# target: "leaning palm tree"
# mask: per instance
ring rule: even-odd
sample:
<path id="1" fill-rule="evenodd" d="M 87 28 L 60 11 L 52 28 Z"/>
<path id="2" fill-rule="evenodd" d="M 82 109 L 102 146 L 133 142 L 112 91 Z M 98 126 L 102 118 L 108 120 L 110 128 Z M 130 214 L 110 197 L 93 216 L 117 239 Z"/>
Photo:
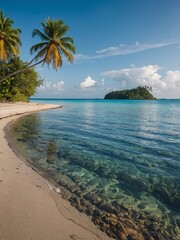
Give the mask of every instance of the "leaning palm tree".
<path id="1" fill-rule="evenodd" d="M 31 54 L 35 53 L 35 52 L 39 51 L 36 56 L 35 56 L 31 62 L 36 61 L 40 61 L 36 64 L 42 63 L 40 62 L 49 66 L 51 63 L 56 70 L 60 67 L 62 66 L 63 58 L 63 57 L 67 58 L 68 61 L 71 62 L 73 61 L 73 57 L 72 52 L 74 55 L 75 51 L 74 40 L 70 37 L 66 37 L 65 35 L 69 28 L 62 20 L 56 20 L 54 21 L 48 18 L 45 23 L 41 23 L 43 29 L 42 33 L 40 30 L 36 29 L 33 30 L 32 36 L 38 36 L 43 41 L 33 46 L 32 46 L 30 50 Z"/>
<path id="2" fill-rule="evenodd" d="M 6 61 L 10 58 L 19 54 L 20 52 L 20 48 L 21 42 L 19 36 L 21 32 L 20 29 L 14 28 L 12 26 L 14 22 L 9 18 L 3 15 L 2 11 L 0 9 L 0 61 L 2 62 Z"/>
<path id="3" fill-rule="evenodd" d="M 38 52 L 32 60 L 27 64 L 25 68 L 9 74 L 6 76 L 0 79 L 0 83 L 4 81 L 6 79 L 20 72 L 24 71 L 28 68 L 31 68 L 41 63 L 44 65 L 45 64 L 49 65 L 52 64 L 52 65 L 57 71 L 58 67 L 61 67 L 63 62 L 63 57 L 64 57 L 70 62 L 74 61 L 73 60 L 73 53 L 74 55 L 76 49 L 74 45 L 73 46 L 74 42 L 72 38 L 65 35 L 69 28 L 62 20 L 54 20 L 54 21 L 48 18 L 45 23 L 41 23 L 42 27 L 43 27 L 43 31 L 37 30 L 39 29 L 34 29 L 32 34 L 33 38 L 35 36 L 41 37 L 40 38 L 42 42 L 39 43 L 32 46 L 30 50 L 31 54 L 32 54 L 38 51 Z"/>

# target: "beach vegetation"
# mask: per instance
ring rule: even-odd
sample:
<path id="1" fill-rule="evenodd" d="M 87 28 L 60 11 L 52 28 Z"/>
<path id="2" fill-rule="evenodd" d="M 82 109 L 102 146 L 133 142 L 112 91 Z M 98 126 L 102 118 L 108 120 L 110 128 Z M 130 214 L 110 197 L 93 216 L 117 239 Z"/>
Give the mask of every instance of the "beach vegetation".
<path id="1" fill-rule="evenodd" d="M 48 66 L 52 63 L 53 66 L 55 70 L 59 69 L 57 68 L 62 66 L 63 59 L 61 58 L 65 57 L 69 62 L 73 62 L 73 54 L 75 54 L 75 49 L 74 42 L 73 38 L 64 36 L 69 29 L 69 27 L 61 20 L 54 20 L 54 21 L 49 18 L 48 18 L 45 23 L 41 23 L 43 30 L 41 31 L 37 29 L 34 29 L 32 33 L 32 37 L 37 36 L 43 41 L 39 43 L 32 46 L 30 50 L 31 54 L 32 54 L 38 51 L 38 52 L 32 61 L 37 61 L 40 59 L 39 63 L 47 64 Z"/>
<path id="2" fill-rule="evenodd" d="M 49 18 L 43 23 L 41 23 L 42 31 L 38 30 L 39 29 L 34 29 L 32 33 L 32 37 L 38 36 L 40 39 L 42 41 L 34 45 L 30 49 L 30 53 L 32 54 L 36 53 L 35 57 L 28 63 L 24 64 L 23 68 L 19 69 L 15 71 L 10 71 L 6 74 L 0 75 L 0 84 L 5 81 L 9 78 L 17 74 L 21 73 L 42 63 L 42 65 L 47 64 L 48 66 L 52 63 L 53 68 L 57 70 L 60 66 L 61 68 L 64 58 L 68 61 L 72 63 L 76 49 L 74 45 L 74 41 L 73 38 L 66 36 L 67 31 L 69 30 L 69 26 L 64 24 L 63 20 L 52 20 Z M 19 54 L 21 42 L 19 36 L 21 32 L 20 29 L 13 28 L 13 20 L 10 19 L 3 15 L 2 11 L 0 9 L 0 62 L 4 67 L 3 63 L 7 63 L 11 58 L 13 58 Z"/>
<path id="3" fill-rule="evenodd" d="M 109 92 L 109 93 L 105 95 L 104 99 L 118 99 L 140 100 L 153 100 L 157 99 L 152 95 L 152 88 L 148 86 L 139 86 L 136 88 L 130 89 L 119 91 L 115 91 Z"/>
<path id="4" fill-rule="evenodd" d="M 14 24 L 13 20 L 9 18 L 5 15 L 4 16 L 1 10 L 0 11 L 0 63 L 7 60 L 12 57 L 18 55 L 19 55 L 20 51 L 21 40 L 20 39 L 21 30 L 17 28 L 13 28 L 13 24 Z"/>
<path id="5" fill-rule="evenodd" d="M 28 68 L 28 69 L 8 78 L 4 81 L 1 83 L 0 90 L 0 101 L 27 101 L 29 97 L 35 94 L 37 87 L 41 85 L 43 81 L 42 80 L 39 76 L 37 72 L 32 68 Z M 5 63 L 7 64 L 0 64 L 0 76 L 6 75 L 10 72 L 16 71 L 18 70 L 19 71 L 25 67 L 27 63 L 23 62 L 17 55 L 16 57 L 12 58 Z"/>

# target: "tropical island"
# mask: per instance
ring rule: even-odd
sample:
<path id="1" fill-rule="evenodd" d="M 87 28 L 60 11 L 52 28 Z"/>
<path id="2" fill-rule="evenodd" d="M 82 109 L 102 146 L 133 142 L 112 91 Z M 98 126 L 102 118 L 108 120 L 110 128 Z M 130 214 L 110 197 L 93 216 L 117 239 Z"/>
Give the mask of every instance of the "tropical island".
<path id="1" fill-rule="evenodd" d="M 21 60 L 20 51 L 21 42 L 20 37 L 21 30 L 13 27 L 13 20 L 4 15 L 0 9 L 0 139 L 1 143 L 0 158 L 0 185 L 1 189 L 0 200 L 0 239 L 29 239 L 50 240 L 65 239 L 108 240 L 113 239 L 126 240 L 160 239 L 177 240 L 180 233 L 178 226 L 179 222 L 179 173 L 178 168 L 179 150 L 177 134 L 178 130 L 178 113 L 178 103 L 174 103 L 169 107 L 156 101 L 146 102 L 133 102 L 133 112 L 131 104 L 122 104 L 123 101 L 116 101 L 117 105 L 110 101 L 104 101 L 103 106 L 101 102 L 88 99 L 88 104 L 80 104 L 76 105 L 67 99 L 71 106 L 60 111 L 47 112 L 38 115 L 34 112 L 62 107 L 62 99 L 45 100 L 52 104 L 42 104 L 28 99 L 35 94 L 37 88 L 42 84 L 43 80 L 36 71 L 35 67 L 40 64 L 50 66 L 57 70 L 61 67 L 65 59 L 72 64 L 76 50 L 73 38 L 66 36 L 69 27 L 60 19 L 53 20 L 49 18 L 41 23 L 41 30 L 35 28 L 32 32 L 32 37 L 39 37 L 40 41 L 31 46 L 30 53 L 35 55 L 31 60 Z M 156 100 L 152 93 L 152 88 L 147 86 L 137 86 L 137 88 L 115 91 L 106 94 L 105 99 Z M 113 47 L 96 51 L 101 58 L 108 57 L 111 52 L 127 53 L 142 50 L 141 46 L 137 41 L 128 51 L 121 45 L 117 48 Z M 154 76 L 161 77 L 157 72 L 160 67 L 151 65 L 137 69 L 143 73 L 148 70 L 148 80 L 152 80 Z M 100 86 L 89 76 L 85 80 L 84 97 L 94 87 Z M 136 69 L 132 68 L 133 74 L 131 80 L 135 81 Z M 113 78 L 111 74 L 104 72 L 105 76 Z M 56 86 L 48 89 L 50 95 Z M 107 87 L 102 79 L 103 90 Z M 20 19 L 26 28 L 28 25 Z M 168 117 L 173 116 L 172 122 Z M 78 53 L 76 57 L 84 55 Z M 87 55 L 90 60 L 94 58 Z M 160 45 L 155 44 L 155 48 Z M 83 38 L 84 34 L 79 37 Z M 112 13 L 114 15 L 114 7 Z"/>
<path id="2" fill-rule="evenodd" d="M 109 93 L 105 95 L 104 99 L 118 99 L 135 100 L 153 100 L 157 99 L 152 95 L 152 88 L 147 86 L 138 86 L 137 88 L 129 89 L 128 90 L 116 91 L 109 92 Z"/>

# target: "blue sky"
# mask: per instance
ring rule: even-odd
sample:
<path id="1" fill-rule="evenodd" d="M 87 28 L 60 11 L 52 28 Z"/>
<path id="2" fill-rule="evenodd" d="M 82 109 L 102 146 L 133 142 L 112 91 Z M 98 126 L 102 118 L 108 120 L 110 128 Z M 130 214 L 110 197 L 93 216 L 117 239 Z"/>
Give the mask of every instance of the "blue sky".
<path id="1" fill-rule="evenodd" d="M 33 0 L 29 1 L 21 0 L 2 0 L 0 7 L 4 13 L 14 20 L 14 27 L 19 27 L 22 31 L 21 39 L 23 44 L 21 48 L 21 56 L 24 61 L 29 61 L 33 56 L 30 55 L 29 50 L 32 45 L 41 41 L 37 38 L 32 39 L 31 35 L 34 28 L 42 29 L 40 23 L 50 16 L 53 19 L 61 19 L 71 27 L 67 35 L 74 38 L 77 51 L 74 59 L 74 63 L 70 64 L 65 61 L 62 68 L 57 71 L 40 66 L 36 67 L 36 69 L 44 80 L 44 85 L 38 89 L 37 97 L 76 98 L 103 98 L 108 91 L 136 87 L 139 85 L 147 85 L 152 86 L 154 95 L 159 98 L 180 98 L 180 0 L 71 0 L 67 1 L 55 0 L 51 2 L 46 0 Z"/>

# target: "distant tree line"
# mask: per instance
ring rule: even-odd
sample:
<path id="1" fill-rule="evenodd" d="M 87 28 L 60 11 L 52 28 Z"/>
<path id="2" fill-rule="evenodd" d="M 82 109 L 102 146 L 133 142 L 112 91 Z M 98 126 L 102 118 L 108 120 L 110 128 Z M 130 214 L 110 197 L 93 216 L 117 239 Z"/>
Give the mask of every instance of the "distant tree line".
<path id="1" fill-rule="evenodd" d="M 109 93 L 105 95 L 104 99 L 123 99 L 140 100 L 152 100 L 156 99 L 152 94 L 152 88 L 148 86 L 139 86 L 136 88 L 119 91 L 115 91 L 109 92 Z"/>

